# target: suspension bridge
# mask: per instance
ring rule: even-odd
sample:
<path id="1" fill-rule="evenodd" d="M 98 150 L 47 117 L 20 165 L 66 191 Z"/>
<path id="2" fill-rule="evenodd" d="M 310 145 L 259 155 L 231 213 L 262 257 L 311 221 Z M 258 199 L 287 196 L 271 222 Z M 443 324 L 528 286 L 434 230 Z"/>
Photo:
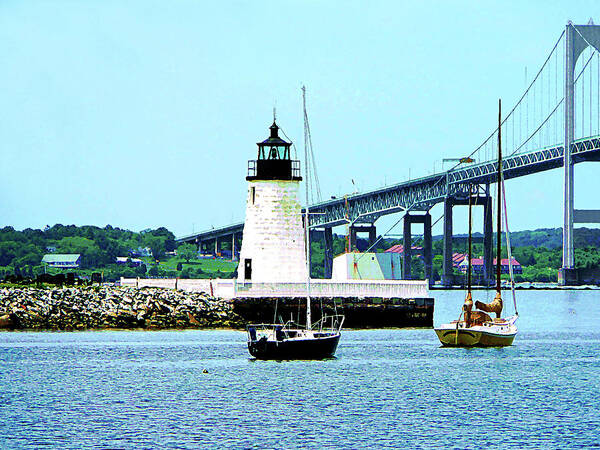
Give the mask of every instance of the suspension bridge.
<path id="1" fill-rule="evenodd" d="M 558 282 L 563 285 L 577 284 L 574 257 L 573 232 L 574 223 L 600 223 L 600 210 L 574 210 L 574 164 L 600 160 L 600 27 L 590 22 L 586 25 L 575 25 L 569 22 L 549 53 L 543 64 L 524 92 L 496 129 L 463 160 L 471 163 L 459 162 L 448 170 L 374 190 L 310 204 L 310 227 L 323 237 L 325 250 L 325 278 L 330 277 L 333 257 L 332 242 L 332 227 L 348 224 L 351 245 L 355 244 L 357 233 L 369 233 L 369 242 L 374 243 L 376 236 L 375 222 L 384 215 L 403 213 L 404 258 L 403 277 L 411 279 L 411 224 L 422 223 L 424 228 L 423 252 L 426 278 L 431 280 L 432 270 L 431 231 L 432 223 L 429 211 L 436 204 L 444 202 L 444 236 L 442 285 L 453 285 L 452 264 L 452 206 L 466 204 L 470 187 L 475 186 L 479 193 L 477 204 L 484 206 L 484 272 L 489 280 L 492 274 L 492 224 L 490 184 L 497 182 L 497 148 L 499 127 L 502 137 L 504 178 L 509 179 L 563 167 L 564 173 L 564 187 L 563 260 Z M 217 253 L 220 242 L 232 242 L 232 255 L 239 246 L 244 223 L 236 223 L 181 237 L 176 241 L 195 243 L 201 249 L 211 246 Z"/>

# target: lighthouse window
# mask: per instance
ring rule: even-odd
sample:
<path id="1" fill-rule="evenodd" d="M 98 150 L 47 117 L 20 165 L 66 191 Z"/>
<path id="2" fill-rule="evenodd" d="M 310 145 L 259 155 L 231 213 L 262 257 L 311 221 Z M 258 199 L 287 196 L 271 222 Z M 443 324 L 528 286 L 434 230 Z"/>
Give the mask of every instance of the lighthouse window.
<path id="1" fill-rule="evenodd" d="M 252 187 L 250 188 L 251 192 L 251 199 L 253 205 L 255 202 L 255 187 Z"/>

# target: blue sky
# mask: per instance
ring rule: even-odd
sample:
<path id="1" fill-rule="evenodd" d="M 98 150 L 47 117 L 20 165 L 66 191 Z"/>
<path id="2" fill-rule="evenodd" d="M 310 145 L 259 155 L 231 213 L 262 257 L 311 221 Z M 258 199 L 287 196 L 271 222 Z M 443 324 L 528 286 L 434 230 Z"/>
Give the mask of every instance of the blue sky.
<path id="1" fill-rule="evenodd" d="M 279 125 L 302 150 L 302 107 L 300 86 L 307 85 L 309 116 L 322 191 L 325 197 L 353 192 L 352 179 L 361 191 L 376 188 L 422 175 L 440 168 L 442 158 L 462 156 L 477 147 L 495 126 L 498 97 L 508 108 L 524 90 L 526 66 L 530 75 L 538 69 L 569 20 L 586 24 L 591 16 L 600 24 L 597 1 L 531 2 L 255 1 L 206 2 L 196 1 L 4 1 L 0 2 L 0 79 L 2 89 L 0 115 L 0 226 L 43 228 L 46 224 L 111 225 L 134 230 L 165 225 L 178 236 L 244 219 L 247 160 L 255 158 L 256 142 L 266 138 L 276 104 Z M 562 172 L 557 170 L 507 182 L 512 230 L 562 226 Z M 593 164 L 576 166 L 576 208 L 598 208 Z M 464 231 L 464 220 L 457 216 L 456 229 Z M 433 209 L 434 220 L 441 215 L 441 207 Z M 391 219 L 380 222 L 382 231 Z M 441 222 L 433 232 L 441 233 Z"/>

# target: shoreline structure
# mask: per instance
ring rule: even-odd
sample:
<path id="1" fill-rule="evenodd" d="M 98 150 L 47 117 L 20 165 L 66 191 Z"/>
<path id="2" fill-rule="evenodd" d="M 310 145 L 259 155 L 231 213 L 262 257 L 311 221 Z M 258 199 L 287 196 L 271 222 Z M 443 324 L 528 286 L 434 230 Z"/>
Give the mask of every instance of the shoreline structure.
<path id="1" fill-rule="evenodd" d="M 268 283 L 240 283 L 230 279 L 204 280 L 164 279 L 121 279 L 121 286 L 68 286 L 58 287 L 8 286 L 0 287 L 0 329 L 33 330 L 150 329 L 219 328 L 243 329 L 247 323 L 272 319 L 275 313 L 286 319 L 301 316 L 305 307 L 305 283 L 277 283 L 276 287 Z M 425 281 L 402 282 L 402 287 L 394 281 L 372 283 L 360 280 L 340 284 L 326 280 L 314 280 L 312 289 L 317 312 L 343 311 L 347 318 L 345 325 L 349 328 L 404 327 L 431 327 L 433 323 L 433 300 L 428 294 Z"/>
<path id="2" fill-rule="evenodd" d="M 342 313 L 345 317 L 345 328 L 410 327 L 433 327 L 434 300 L 429 294 L 427 280 L 350 280 L 310 279 L 310 294 L 316 316 Z M 226 300 L 232 303 L 234 313 L 243 318 L 246 323 L 270 323 L 275 318 L 285 322 L 291 320 L 300 325 L 306 312 L 307 282 L 242 282 L 232 279 L 197 280 L 183 279 L 128 279 L 122 278 L 120 282 L 122 286 L 149 287 L 157 287 L 186 290 L 191 292 L 202 291 Z"/>

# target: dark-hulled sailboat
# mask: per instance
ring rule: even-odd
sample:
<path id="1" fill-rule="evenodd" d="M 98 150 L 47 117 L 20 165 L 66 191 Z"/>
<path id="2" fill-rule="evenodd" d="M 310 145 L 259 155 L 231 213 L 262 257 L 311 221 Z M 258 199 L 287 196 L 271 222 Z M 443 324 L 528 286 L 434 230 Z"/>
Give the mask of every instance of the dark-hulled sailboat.
<path id="1" fill-rule="evenodd" d="M 304 121 L 305 139 L 306 203 L 304 218 L 304 233 L 306 264 L 306 319 L 305 326 L 301 326 L 291 320 L 285 323 L 263 324 L 252 324 L 247 327 L 249 353 L 255 358 L 265 360 L 291 360 L 302 359 L 309 360 L 330 358 L 334 356 L 340 339 L 344 316 L 339 314 L 325 315 L 318 321 L 312 324 L 311 309 L 310 284 L 310 269 L 308 200 L 309 196 L 308 191 L 308 121 L 306 110 L 305 90 L 303 86 Z"/>

